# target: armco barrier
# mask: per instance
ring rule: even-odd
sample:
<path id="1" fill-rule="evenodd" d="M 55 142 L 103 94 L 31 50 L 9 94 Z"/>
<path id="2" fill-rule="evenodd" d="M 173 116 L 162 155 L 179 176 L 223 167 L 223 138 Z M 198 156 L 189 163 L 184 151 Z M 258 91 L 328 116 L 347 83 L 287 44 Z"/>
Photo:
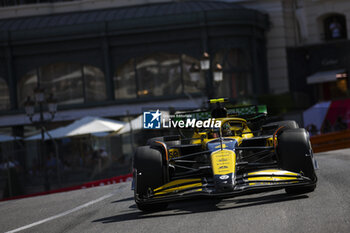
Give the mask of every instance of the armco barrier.
<path id="1" fill-rule="evenodd" d="M 56 193 L 71 191 L 80 189 L 84 189 L 88 188 L 101 186 L 119 183 L 128 181 L 132 179 L 132 174 L 126 174 L 128 175 L 124 175 L 111 178 L 105 179 L 89 182 L 79 185 L 53 190 L 37 193 L 12 197 L 3 199 L 0 200 L 0 202 L 3 201 L 18 199 L 30 197 L 45 195 Z"/>
<path id="2" fill-rule="evenodd" d="M 315 153 L 319 152 L 323 152 L 333 150 L 348 148 L 350 148 L 350 129 L 342 131 L 324 134 L 313 136 L 310 139 L 312 146 L 313 150 Z"/>

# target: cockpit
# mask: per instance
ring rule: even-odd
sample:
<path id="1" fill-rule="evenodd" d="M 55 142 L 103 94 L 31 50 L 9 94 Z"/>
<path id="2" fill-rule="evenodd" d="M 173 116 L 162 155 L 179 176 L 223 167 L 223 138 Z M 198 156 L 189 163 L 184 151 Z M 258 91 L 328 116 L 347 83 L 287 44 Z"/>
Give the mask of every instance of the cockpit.
<path id="1" fill-rule="evenodd" d="M 245 127 L 245 124 L 241 122 L 232 120 L 233 121 L 227 121 L 224 123 L 223 124 L 221 128 L 222 128 L 222 135 L 225 137 L 236 136 L 240 136 L 242 133 Z"/>

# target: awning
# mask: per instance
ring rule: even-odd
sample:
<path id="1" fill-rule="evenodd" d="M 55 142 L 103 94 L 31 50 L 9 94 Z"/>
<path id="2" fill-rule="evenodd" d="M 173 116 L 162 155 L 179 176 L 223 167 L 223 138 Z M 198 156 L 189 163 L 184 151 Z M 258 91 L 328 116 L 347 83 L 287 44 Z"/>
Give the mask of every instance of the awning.
<path id="1" fill-rule="evenodd" d="M 311 84 L 328 82 L 332 82 L 337 80 L 337 74 L 342 74 L 346 72 L 346 70 L 344 69 L 337 69 L 339 70 L 334 70 L 319 72 L 315 73 L 312 75 L 307 77 L 307 84 Z M 343 77 L 342 75 L 341 77 Z"/>
<path id="2" fill-rule="evenodd" d="M 139 115 L 139 116 L 135 118 L 126 124 L 122 129 L 112 135 L 121 135 L 119 134 L 129 133 L 134 130 L 141 130 L 143 126 L 143 115 Z"/>
<path id="3" fill-rule="evenodd" d="M 126 124 L 123 122 L 96 117 L 92 117 L 88 116 L 83 118 L 76 121 L 69 125 L 52 130 L 45 133 L 45 140 L 47 140 L 51 137 L 52 138 L 59 138 L 76 136 L 96 133 L 105 132 L 118 131 Z M 36 140 L 41 139 L 41 134 L 38 134 L 27 138 L 24 140 Z"/>
<path id="4" fill-rule="evenodd" d="M 140 22 L 148 23 L 153 18 L 159 17 L 163 19 L 162 24 L 166 23 L 165 17 L 170 16 L 175 16 L 179 18 L 178 15 L 190 14 L 201 13 L 208 11 L 216 12 L 221 10 L 224 11 L 243 13 L 240 17 L 240 19 L 248 17 L 253 21 L 254 17 L 251 11 L 236 3 L 215 1 L 208 1 L 204 3 L 200 1 L 168 1 L 166 2 L 157 0 L 159 1 L 150 1 L 154 4 L 147 4 L 124 7 L 109 7 L 106 9 L 79 11 L 64 13 L 59 14 L 59 13 L 47 15 L 40 15 L 29 17 L 13 17 L 9 19 L 0 20 L 0 31 L 24 31 L 42 29 L 44 28 L 50 30 L 61 26 L 84 25 L 88 24 L 113 22 L 113 24 L 121 24 L 123 21 L 132 20 L 134 26 L 137 19 L 140 19 Z M 80 8 L 84 6 L 73 3 L 68 3 L 74 7 Z"/>
<path id="5" fill-rule="evenodd" d="M 16 137 L 5 135 L 0 134 L 0 142 L 2 142 L 13 141 L 23 139 L 20 137 Z"/>

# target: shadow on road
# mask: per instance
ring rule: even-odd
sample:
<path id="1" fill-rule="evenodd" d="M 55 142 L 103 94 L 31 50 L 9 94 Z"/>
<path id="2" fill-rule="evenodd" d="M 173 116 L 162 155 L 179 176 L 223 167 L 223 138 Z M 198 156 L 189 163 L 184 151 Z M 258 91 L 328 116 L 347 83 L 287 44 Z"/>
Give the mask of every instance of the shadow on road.
<path id="1" fill-rule="evenodd" d="M 279 194 L 276 194 L 259 197 L 237 198 L 232 201 L 228 200 L 224 200 L 217 205 L 218 209 L 222 210 L 229 209 L 233 209 L 246 207 L 253 206 L 261 205 L 265 204 L 282 202 L 300 199 L 307 198 L 308 198 L 308 195 L 294 195 L 283 193 Z M 226 203 L 230 203 L 231 205 L 228 207 L 225 206 Z M 234 205 L 232 207 L 232 203 L 233 201 Z"/>
<path id="2" fill-rule="evenodd" d="M 290 201 L 299 199 L 308 198 L 308 195 L 292 195 L 284 193 L 279 194 L 265 195 L 264 196 L 254 197 L 234 198 L 222 200 L 220 203 L 216 203 L 214 199 L 204 199 L 190 200 L 172 203 L 169 205 L 168 209 L 163 211 L 157 212 L 147 213 L 139 211 L 134 204 L 129 207 L 133 212 L 116 215 L 98 219 L 91 221 L 93 222 L 110 223 L 127 221 L 131 220 L 152 218 L 191 214 L 204 212 L 217 211 L 240 208 L 248 207 L 281 202 Z M 113 203 L 130 200 L 133 200 L 133 198 L 128 198 L 126 199 L 120 200 L 112 202 Z"/>
<path id="3" fill-rule="evenodd" d="M 110 203 L 117 203 L 121 202 L 134 200 L 134 197 L 127 197 L 129 198 L 120 199 L 120 200 L 113 201 Z"/>

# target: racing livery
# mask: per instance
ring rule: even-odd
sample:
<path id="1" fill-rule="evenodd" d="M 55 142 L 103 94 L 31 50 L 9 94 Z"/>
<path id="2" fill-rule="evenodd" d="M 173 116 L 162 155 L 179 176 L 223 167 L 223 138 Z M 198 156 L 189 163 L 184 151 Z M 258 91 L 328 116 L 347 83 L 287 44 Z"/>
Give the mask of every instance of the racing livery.
<path id="1" fill-rule="evenodd" d="M 182 135 L 171 135 L 149 139 L 146 146 L 138 147 L 134 156 L 133 164 L 134 192 L 135 201 L 139 209 L 147 211 L 165 208 L 169 202 L 196 196 L 209 196 L 219 199 L 239 195 L 281 189 L 285 189 L 287 193 L 303 193 L 312 192 L 316 187 L 317 178 L 314 170 L 317 165 L 314 159 L 308 132 L 304 129 L 299 127 L 295 121 L 282 121 L 266 124 L 262 123 L 266 117 L 266 106 L 252 106 L 238 107 L 226 109 L 221 104 L 226 99 L 214 99 L 210 103 L 217 103 L 217 107 L 211 112 L 211 117 L 221 122 L 221 127 L 213 128 L 195 129 L 191 138 L 186 138 Z M 208 119 L 208 112 L 185 113 L 194 117 L 202 116 L 202 119 Z"/>

